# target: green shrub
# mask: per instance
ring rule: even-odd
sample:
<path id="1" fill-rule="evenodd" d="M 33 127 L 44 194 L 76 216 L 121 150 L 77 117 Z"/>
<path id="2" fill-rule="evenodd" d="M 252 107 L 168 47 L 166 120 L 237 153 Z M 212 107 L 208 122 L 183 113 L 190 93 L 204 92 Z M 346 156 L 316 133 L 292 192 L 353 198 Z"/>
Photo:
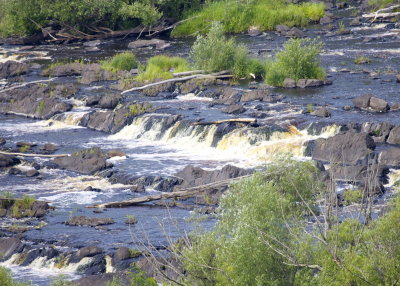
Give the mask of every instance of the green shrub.
<path id="1" fill-rule="evenodd" d="M 24 286 L 28 285 L 24 283 L 15 282 L 12 278 L 10 271 L 3 267 L 0 267 L 0 285 L 3 286 Z"/>
<path id="2" fill-rule="evenodd" d="M 364 197 L 364 193 L 363 190 L 357 189 L 347 189 L 343 191 L 344 199 L 344 205 L 350 205 L 356 203 L 361 203 Z"/>
<path id="3" fill-rule="evenodd" d="M 232 32 L 237 33 L 247 31 L 251 26 L 255 26 L 263 30 L 274 30 L 277 24 L 282 24 L 292 26 L 304 26 L 310 22 L 319 20 L 324 14 L 324 5 L 312 3 L 290 4 L 283 0 L 259 0 L 247 1 L 226 0 L 222 1 L 210 1 L 200 12 L 196 12 L 188 16 L 188 20 L 179 25 L 173 30 L 172 35 L 178 37 L 192 35 L 199 32 L 206 33 L 214 21 L 222 22 L 226 32 Z"/>
<path id="4" fill-rule="evenodd" d="M 236 78 L 240 78 L 249 77 L 249 73 L 254 73 L 257 77 L 261 77 L 264 72 L 257 60 L 248 58 L 248 49 L 243 44 L 238 44 L 232 39 L 227 39 L 224 35 L 224 31 L 222 25 L 214 22 L 209 32 L 206 36 L 199 36 L 192 47 L 190 55 L 194 62 L 196 68 L 212 72 L 227 70 L 231 71 Z"/>
<path id="5" fill-rule="evenodd" d="M 121 71 L 126 70 L 124 71 L 129 71 L 137 67 L 137 62 L 136 57 L 133 53 L 129 52 L 126 52 L 115 55 L 111 59 L 104 61 L 102 65 L 103 69 L 113 72 Z"/>
<path id="6" fill-rule="evenodd" d="M 244 285 L 294 285 L 296 268 L 284 265 L 285 259 L 273 250 L 274 246 L 280 248 L 280 244 L 291 245 L 291 234 L 288 229 L 288 223 L 294 228 L 301 226 L 302 216 L 309 211 L 308 206 L 313 205 L 316 196 L 321 190 L 322 185 L 317 178 L 318 171 L 312 162 L 297 162 L 283 158 L 282 163 L 270 165 L 267 175 L 257 174 L 234 185 L 226 195 L 222 197 L 220 206 L 221 216 L 214 231 L 193 238 L 181 253 L 188 281 L 183 285 Z"/>
<path id="7" fill-rule="evenodd" d="M 154 81 L 158 79 L 168 79 L 173 77 L 172 72 L 183 72 L 189 70 L 189 63 L 185 59 L 178 57 L 170 57 L 161 55 L 159 56 L 155 56 L 149 59 L 143 72 L 140 73 L 136 78 L 137 81 L 145 82 L 146 81 Z"/>
<path id="8" fill-rule="evenodd" d="M 323 46 L 323 44 L 314 39 L 315 40 L 307 39 L 289 39 L 284 45 L 284 50 L 277 53 L 276 58 L 274 61 L 267 62 L 266 67 L 266 82 L 271 85 L 276 86 L 282 86 L 284 79 L 289 78 L 296 80 L 303 79 L 325 79 L 325 71 L 320 65 L 320 61 L 319 56 Z"/>
<path id="9" fill-rule="evenodd" d="M 370 58 L 369 58 L 365 56 L 360 56 L 358 57 L 354 60 L 355 65 L 356 64 L 369 64 L 371 62 Z"/>

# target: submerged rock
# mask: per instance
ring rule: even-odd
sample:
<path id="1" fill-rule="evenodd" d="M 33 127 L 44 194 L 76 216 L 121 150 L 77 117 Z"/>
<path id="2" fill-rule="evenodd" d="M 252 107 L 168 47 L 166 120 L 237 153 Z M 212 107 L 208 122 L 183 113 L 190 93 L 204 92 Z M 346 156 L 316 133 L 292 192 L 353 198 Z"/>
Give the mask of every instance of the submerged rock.
<path id="1" fill-rule="evenodd" d="M 9 155 L 0 154 L 0 168 L 9 167 L 13 166 L 20 163 L 20 160 L 17 158 L 13 156 Z"/>
<path id="2" fill-rule="evenodd" d="M 244 112 L 247 110 L 240 104 L 233 104 L 235 105 L 230 105 L 227 107 L 223 109 L 223 112 L 230 114 L 239 114 Z"/>
<path id="3" fill-rule="evenodd" d="M 148 47 L 157 49 L 158 50 L 163 50 L 172 45 L 163 40 L 159 39 L 152 39 L 150 40 L 138 40 L 131 42 L 128 44 L 128 48 L 132 49 L 143 48 L 148 48 Z"/>

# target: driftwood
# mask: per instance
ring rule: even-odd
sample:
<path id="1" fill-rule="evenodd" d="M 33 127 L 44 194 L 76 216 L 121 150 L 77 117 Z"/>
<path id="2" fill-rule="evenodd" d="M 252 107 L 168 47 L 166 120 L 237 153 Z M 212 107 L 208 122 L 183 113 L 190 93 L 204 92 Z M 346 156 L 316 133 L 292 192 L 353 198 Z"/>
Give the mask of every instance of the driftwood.
<path id="1" fill-rule="evenodd" d="M 179 198 L 190 197 L 202 192 L 208 191 L 214 188 L 226 187 L 235 182 L 251 176 L 252 175 L 246 175 L 239 177 L 225 180 L 203 185 L 195 187 L 187 188 L 182 190 L 169 193 L 165 193 L 159 194 L 140 197 L 128 200 L 107 203 L 87 206 L 87 208 L 111 208 L 126 207 L 138 205 L 149 202 L 165 199 L 172 199 Z"/>
<path id="2" fill-rule="evenodd" d="M 194 122 L 193 125 L 210 125 L 221 124 L 226 122 L 243 123 L 256 123 L 257 121 L 257 119 L 253 118 L 235 118 L 237 119 L 232 119 L 220 120 L 208 122 Z"/>
<path id="3" fill-rule="evenodd" d="M 173 73 L 173 76 L 176 77 L 189 75 L 198 74 L 203 74 L 206 72 L 203 70 L 192 70 L 194 71 L 189 71 L 183 72 Z"/>
<path id="4" fill-rule="evenodd" d="M 400 12 L 396 12 L 388 13 L 385 12 L 396 10 L 394 9 L 400 8 L 400 5 L 394 5 L 392 6 L 378 10 L 375 13 L 365 14 L 362 15 L 363 18 L 373 18 L 373 21 L 372 19 L 371 23 L 375 21 L 378 18 L 389 18 L 393 17 L 398 16 L 400 15 Z"/>
<path id="5" fill-rule="evenodd" d="M 49 158 L 66 157 L 70 155 L 66 154 L 62 154 L 52 155 L 36 154 L 20 153 L 8 152 L 0 151 L 0 154 L 7 155 L 17 156 L 30 157 L 38 157 Z"/>
<path id="6" fill-rule="evenodd" d="M 184 77 L 170 79 L 152 83 L 139 87 L 132 88 L 121 92 L 121 94 L 123 94 L 134 91 L 142 90 L 151 87 L 167 83 L 183 81 L 185 81 L 197 78 L 229 78 L 234 76 L 226 74 L 230 71 L 222 71 L 217 73 L 209 74 L 200 74 L 192 75 Z"/>
<path id="7" fill-rule="evenodd" d="M 19 88 L 32 84 L 48 82 L 50 82 L 56 79 L 57 78 L 50 78 L 52 79 L 45 80 L 41 80 L 29 82 L 19 85 L 8 88 L 1 90 L 0 89 L 0 93 L 2 93 L 15 89 Z"/>

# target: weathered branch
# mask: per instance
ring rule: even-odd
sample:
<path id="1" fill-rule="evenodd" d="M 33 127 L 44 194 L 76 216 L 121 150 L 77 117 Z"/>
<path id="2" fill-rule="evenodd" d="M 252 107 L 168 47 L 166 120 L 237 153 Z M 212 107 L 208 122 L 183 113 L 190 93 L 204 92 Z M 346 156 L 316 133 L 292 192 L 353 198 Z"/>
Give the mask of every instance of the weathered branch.
<path id="1" fill-rule="evenodd" d="M 193 125 L 208 125 L 221 124 L 226 122 L 243 123 L 256 123 L 257 121 L 257 119 L 253 118 L 236 118 L 238 119 L 233 118 L 235 119 L 230 119 L 220 120 L 208 122 L 194 122 Z"/>
<path id="2" fill-rule="evenodd" d="M 66 157 L 70 155 L 66 154 L 62 154 L 52 155 L 36 154 L 22 153 L 8 152 L 0 151 L 0 154 L 7 155 L 17 156 L 30 157 L 36 157 L 51 158 Z"/>
<path id="3" fill-rule="evenodd" d="M 195 187 L 187 188 L 183 190 L 178 191 L 169 193 L 165 193 L 159 194 L 140 197 L 122 201 L 87 206 L 87 208 L 102 208 L 125 207 L 138 205 L 140 204 L 154 201 L 164 199 L 172 199 L 185 197 L 189 197 L 208 190 L 215 188 L 224 187 L 229 185 L 235 182 L 251 176 L 252 175 L 248 175 L 239 177 L 225 180 L 203 185 Z"/>
<path id="4" fill-rule="evenodd" d="M 15 86 L 1 90 L 0 89 L 0 93 L 6 92 L 11 90 L 19 88 L 32 84 L 48 82 L 50 82 L 56 79 L 57 78 L 50 78 L 52 79 L 45 80 L 41 80 L 29 82 L 16 86 Z"/>
<path id="5" fill-rule="evenodd" d="M 197 78 L 227 78 L 234 77 L 231 75 L 225 75 L 230 71 L 222 71 L 217 73 L 209 74 L 200 74 L 192 75 L 184 77 L 170 79 L 152 83 L 139 87 L 132 88 L 121 92 L 121 94 L 123 94 L 134 91 L 142 90 L 151 87 L 167 83 L 183 81 L 185 81 Z"/>

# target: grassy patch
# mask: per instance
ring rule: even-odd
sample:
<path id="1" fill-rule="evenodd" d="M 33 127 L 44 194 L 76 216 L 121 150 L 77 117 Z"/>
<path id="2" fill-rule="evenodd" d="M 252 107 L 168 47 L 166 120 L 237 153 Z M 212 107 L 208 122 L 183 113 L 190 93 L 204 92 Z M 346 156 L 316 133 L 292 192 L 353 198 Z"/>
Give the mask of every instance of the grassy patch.
<path id="1" fill-rule="evenodd" d="M 127 52 L 123 53 L 121 53 L 114 56 L 108 60 L 104 61 L 102 64 L 103 69 L 113 72 L 124 71 L 122 70 L 129 71 L 137 67 L 137 62 L 136 57 L 133 53 Z"/>
<path id="2" fill-rule="evenodd" d="M 371 62 L 370 58 L 369 58 L 365 56 L 360 56 L 358 57 L 354 60 L 355 65 L 356 64 L 369 64 Z"/>
<path id="3" fill-rule="evenodd" d="M 163 55 L 155 56 L 149 59 L 145 67 L 144 71 L 139 74 L 136 78 L 137 81 L 143 82 L 150 81 L 154 81 L 158 79 L 168 79 L 173 77 L 173 72 L 183 72 L 189 70 L 189 63 L 185 59 L 178 57 L 171 57 Z"/>
<path id="4" fill-rule="evenodd" d="M 322 49 L 323 44 L 315 40 L 307 39 L 289 39 L 284 45 L 284 50 L 278 53 L 277 53 L 275 61 L 267 62 L 266 69 L 266 82 L 271 85 L 276 86 L 282 86 L 283 82 L 287 77 L 295 80 L 304 79 L 325 79 L 325 71 L 320 65 L 319 55 Z"/>
<path id="5" fill-rule="evenodd" d="M 136 116 L 144 113 L 153 106 L 150 106 L 152 105 L 145 103 L 147 104 L 138 104 L 134 103 L 136 104 L 131 104 L 129 107 L 131 117 L 132 116 Z"/>
<path id="6" fill-rule="evenodd" d="M 223 22 L 225 32 L 241 33 L 248 30 L 250 26 L 255 26 L 262 30 L 274 30 L 276 25 L 283 24 L 291 27 L 296 26 L 302 27 L 311 22 L 317 21 L 324 16 L 324 5 L 315 3 L 287 4 L 287 2 L 282 0 L 266 0 L 246 1 L 224 0 L 225 1 L 212 2 L 205 6 L 203 10 L 194 13 L 188 17 L 189 19 L 174 29 L 172 35 L 178 37 L 192 35 L 196 33 L 204 33 L 208 31 L 212 22 L 216 21 Z"/>
<path id="7" fill-rule="evenodd" d="M 388 6 L 393 5 L 396 3 L 398 3 L 398 0 L 369 0 L 368 3 L 368 5 L 375 9 L 378 9 L 383 8 Z"/>

